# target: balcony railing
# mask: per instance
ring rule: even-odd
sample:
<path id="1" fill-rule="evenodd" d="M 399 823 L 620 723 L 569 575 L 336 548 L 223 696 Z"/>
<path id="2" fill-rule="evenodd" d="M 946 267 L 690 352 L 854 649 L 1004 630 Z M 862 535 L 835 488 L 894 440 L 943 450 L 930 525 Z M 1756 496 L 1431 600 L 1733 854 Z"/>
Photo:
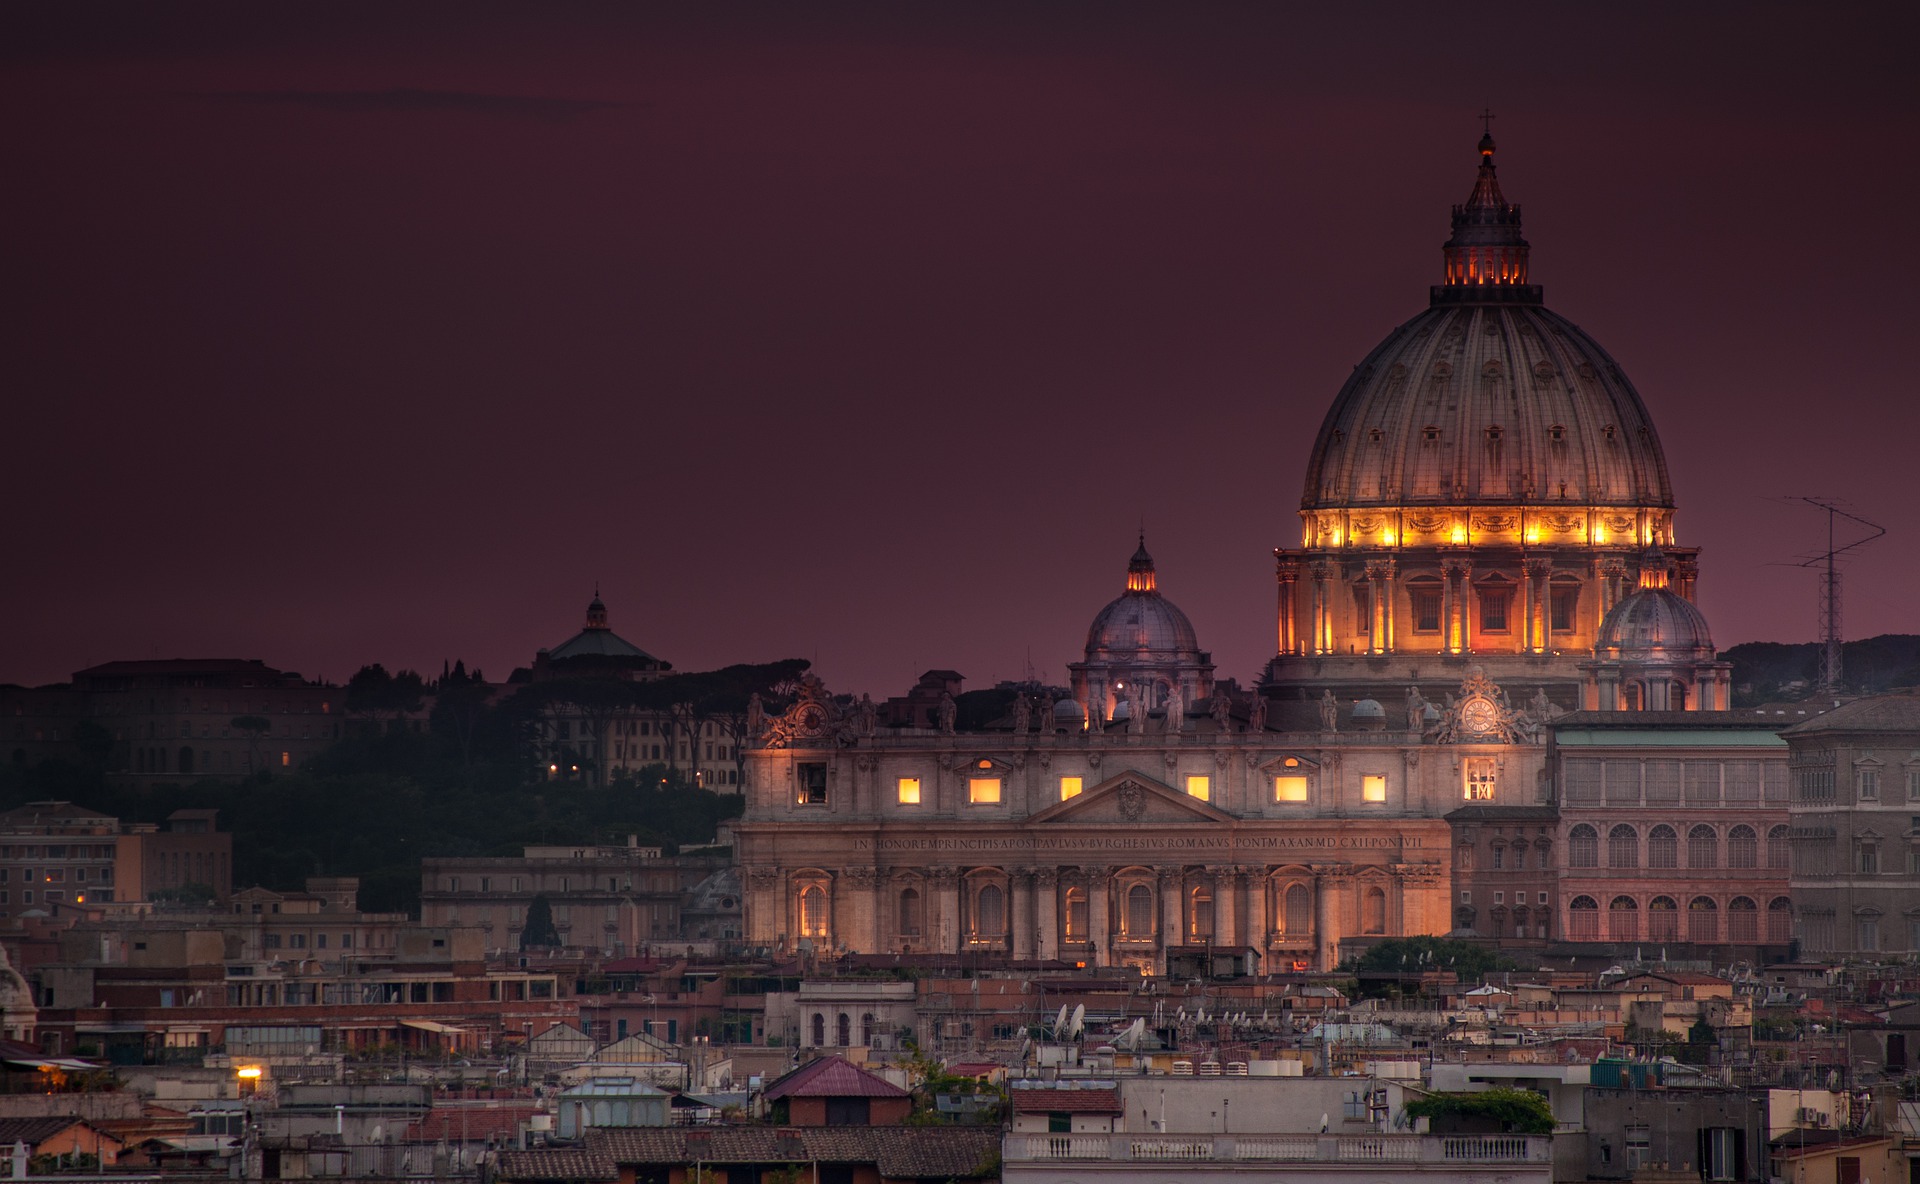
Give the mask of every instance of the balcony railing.
<path id="1" fill-rule="evenodd" d="M 1092 1134 L 1011 1134 L 1005 1141 L 1004 1158 L 1009 1161 L 1223 1162 L 1305 1162 L 1371 1164 L 1548 1164 L 1551 1160 L 1550 1138 L 1520 1135 L 1469 1135 L 1447 1136 L 1408 1134 L 1362 1135 L 1273 1134 L 1213 1135 L 1137 1134 Z"/>

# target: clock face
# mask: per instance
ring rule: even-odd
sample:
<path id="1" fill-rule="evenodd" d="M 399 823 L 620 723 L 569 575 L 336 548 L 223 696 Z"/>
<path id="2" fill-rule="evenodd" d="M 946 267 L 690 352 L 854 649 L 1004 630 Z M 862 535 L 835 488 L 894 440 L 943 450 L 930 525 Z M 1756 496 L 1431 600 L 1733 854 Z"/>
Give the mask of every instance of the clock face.
<path id="1" fill-rule="evenodd" d="M 799 731 L 809 734 L 818 733 L 824 729 L 827 721 L 827 713 L 822 705 L 815 703 L 802 704 L 794 720 Z"/>
<path id="2" fill-rule="evenodd" d="M 1466 730 L 1475 733 L 1489 733 L 1498 730 L 1499 714 L 1495 705 L 1483 697 L 1475 697 L 1468 700 L 1462 707 L 1462 721 Z"/>

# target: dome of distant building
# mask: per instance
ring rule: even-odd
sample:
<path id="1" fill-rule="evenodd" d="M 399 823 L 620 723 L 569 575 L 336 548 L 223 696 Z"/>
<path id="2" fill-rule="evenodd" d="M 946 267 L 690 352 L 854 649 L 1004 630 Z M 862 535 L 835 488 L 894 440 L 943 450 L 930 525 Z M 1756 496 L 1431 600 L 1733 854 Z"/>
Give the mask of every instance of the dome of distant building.
<path id="1" fill-rule="evenodd" d="M 1155 566 L 1142 538 L 1129 562 L 1125 587 L 1121 595 L 1099 611 L 1089 628 L 1083 662 L 1070 664 L 1074 699 L 1083 707 L 1090 727 L 1131 718 L 1126 705 L 1137 704 L 1146 712 L 1163 710 L 1177 694 L 1183 710 L 1213 694 L 1213 668 L 1210 655 L 1200 649 L 1195 629 L 1185 614 L 1159 591 Z"/>
<path id="2" fill-rule="evenodd" d="M 617 677 L 642 681 L 660 677 L 672 669 L 671 664 L 652 655 L 614 632 L 610 627 L 608 611 L 597 589 L 588 607 L 583 628 L 561 643 L 536 655 L 533 671 L 536 680 L 564 677 Z"/>

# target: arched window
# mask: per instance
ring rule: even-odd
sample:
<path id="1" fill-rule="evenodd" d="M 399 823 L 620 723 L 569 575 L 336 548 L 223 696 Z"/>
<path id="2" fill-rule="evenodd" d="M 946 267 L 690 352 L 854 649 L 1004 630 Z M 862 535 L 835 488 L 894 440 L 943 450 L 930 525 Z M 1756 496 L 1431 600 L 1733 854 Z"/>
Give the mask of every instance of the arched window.
<path id="1" fill-rule="evenodd" d="M 916 888 L 904 888 L 899 895 L 899 931 L 902 936 L 911 937 L 921 936 L 922 928 L 922 904 L 921 895 Z"/>
<path id="2" fill-rule="evenodd" d="M 1569 904 L 1570 922 L 1570 933 L 1573 940 L 1598 940 L 1600 935 L 1598 903 L 1593 897 L 1581 895 L 1574 898 Z"/>
<path id="3" fill-rule="evenodd" d="M 826 1035 L 825 1018 L 823 1014 L 815 1013 L 811 1021 L 811 1042 L 814 1047 L 824 1046 L 826 1042 Z"/>
<path id="4" fill-rule="evenodd" d="M 1213 936 L 1214 921 L 1213 910 L 1213 898 L 1210 889 L 1204 886 L 1198 886 L 1190 891 L 1189 923 L 1190 939 L 1197 943 L 1205 942 Z"/>
<path id="5" fill-rule="evenodd" d="M 800 895 L 800 922 L 801 936 L 809 938 L 824 938 L 828 935 L 827 898 L 824 889 L 818 885 L 809 885 L 803 889 Z"/>
<path id="6" fill-rule="evenodd" d="M 1677 833 L 1672 827 L 1662 824 L 1653 828 L 1648 837 L 1648 867 L 1658 869 L 1669 869 L 1677 867 Z"/>
<path id="7" fill-rule="evenodd" d="M 1694 826 L 1689 832 L 1688 841 L 1688 867 L 1698 869 L 1709 869 L 1718 867 L 1718 836 L 1712 827 L 1703 824 Z"/>
<path id="8" fill-rule="evenodd" d="M 1757 833 L 1752 827 L 1745 825 L 1736 825 L 1729 831 L 1727 850 L 1727 867 L 1739 869 L 1750 869 L 1757 867 L 1758 847 Z"/>
<path id="9" fill-rule="evenodd" d="M 1594 868 L 1598 866 L 1598 832 L 1592 825 L 1582 824 L 1573 828 L 1569 835 L 1569 856 L 1570 866 L 1574 868 Z"/>
<path id="10" fill-rule="evenodd" d="M 871 1013 L 863 1013 L 861 1021 L 861 1029 L 862 1045 L 868 1047 L 872 1045 L 875 1032 L 875 1016 Z"/>
<path id="11" fill-rule="evenodd" d="M 1711 897 L 1697 896 L 1689 903 L 1688 916 L 1688 941 L 1699 944 L 1709 944 L 1719 940 L 1718 912 L 1716 903 Z"/>
<path id="12" fill-rule="evenodd" d="M 1364 899 L 1363 918 L 1363 933 L 1369 935 L 1385 934 L 1387 925 L 1386 918 L 1387 904 L 1385 891 L 1376 885 L 1367 889 Z"/>
<path id="13" fill-rule="evenodd" d="M 1608 867 L 1616 869 L 1629 869 L 1639 867 L 1639 848 L 1637 831 L 1632 825 L 1620 824 L 1612 828 L 1608 836 Z"/>
<path id="14" fill-rule="evenodd" d="M 1769 831 L 1767 838 L 1767 866 L 1769 870 L 1788 870 L 1790 866 L 1789 828 L 1784 825 L 1772 827 Z"/>
<path id="15" fill-rule="evenodd" d="M 1001 937 L 1004 933 L 1005 910 L 1003 893 L 999 885 L 991 882 L 980 886 L 976 898 L 973 936 L 980 939 L 993 939 Z"/>
<path id="16" fill-rule="evenodd" d="M 1768 942 L 1783 943 L 1792 939 L 1792 902 L 1786 895 L 1771 899 L 1767 911 L 1767 938 Z"/>
<path id="17" fill-rule="evenodd" d="M 1750 943 L 1758 940 L 1758 911 L 1756 903 L 1750 898 L 1742 896 L 1733 899 L 1728 905 L 1728 941 Z"/>
<path id="18" fill-rule="evenodd" d="M 837 1045 L 841 1047 L 847 1047 L 851 1045 L 851 1021 L 849 1015 L 845 1013 L 839 1013 L 837 1020 L 836 1030 L 837 1040 Z"/>
<path id="19" fill-rule="evenodd" d="M 1065 939 L 1074 942 L 1082 942 L 1088 940 L 1087 894 L 1085 889 L 1078 887 L 1072 887 L 1067 890 L 1065 900 Z"/>
<path id="20" fill-rule="evenodd" d="M 1608 939 L 1615 942 L 1639 940 L 1638 905 L 1634 898 L 1622 895 L 1614 898 L 1608 907 Z"/>
<path id="21" fill-rule="evenodd" d="M 1674 941 L 1679 939 L 1680 933 L 1678 908 L 1674 899 L 1665 895 L 1656 897 L 1648 903 L 1648 935 L 1652 941 Z"/>
<path id="22" fill-rule="evenodd" d="M 1303 937 L 1309 934 L 1311 929 L 1311 897 L 1309 889 L 1304 884 L 1294 883 L 1286 888 L 1284 899 L 1284 932 L 1290 937 Z"/>
<path id="23" fill-rule="evenodd" d="M 1152 937 L 1154 929 L 1154 901 L 1152 888 L 1143 883 L 1135 883 L 1127 890 L 1124 917 L 1124 937 L 1135 940 L 1146 940 Z"/>

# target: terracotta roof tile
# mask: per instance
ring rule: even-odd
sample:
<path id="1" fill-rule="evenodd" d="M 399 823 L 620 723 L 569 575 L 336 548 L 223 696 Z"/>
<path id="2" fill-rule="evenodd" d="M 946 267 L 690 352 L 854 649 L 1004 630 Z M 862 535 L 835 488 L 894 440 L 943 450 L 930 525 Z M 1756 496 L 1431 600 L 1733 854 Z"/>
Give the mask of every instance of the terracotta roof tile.
<path id="1" fill-rule="evenodd" d="M 588 1148 L 622 1166 L 700 1162 L 718 1164 L 782 1163 L 803 1160 L 831 1163 L 871 1163 L 887 1178 L 963 1178 L 995 1173 L 1000 1136 L 997 1129 L 961 1127 L 918 1128 L 890 1127 L 782 1128 L 752 1127 L 718 1127 L 701 1130 L 674 1128 L 602 1128 L 588 1131 Z"/>
<path id="2" fill-rule="evenodd" d="M 1067 1089 L 1049 1088 L 1014 1088 L 1011 1093 L 1014 1110 L 1022 1112 L 1065 1113 L 1095 1113 L 1102 1114 L 1119 1113 L 1122 1109 L 1117 1089 L 1107 1088 Z"/>
<path id="3" fill-rule="evenodd" d="M 612 1181 L 618 1179 L 618 1169 L 612 1158 L 600 1152 L 589 1150 L 547 1148 L 528 1151 L 502 1151 L 499 1156 L 497 1174 L 499 1180 L 529 1184 L 568 1184 L 575 1181 Z"/>
<path id="4" fill-rule="evenodd" d="M 786 1097 L 868 1097 L 897 1098 L 910 1096 L 907 1091 L 837 1056 L 818 1058 L 769 1084 L 763 1092 L 768 1101 Z"/>

